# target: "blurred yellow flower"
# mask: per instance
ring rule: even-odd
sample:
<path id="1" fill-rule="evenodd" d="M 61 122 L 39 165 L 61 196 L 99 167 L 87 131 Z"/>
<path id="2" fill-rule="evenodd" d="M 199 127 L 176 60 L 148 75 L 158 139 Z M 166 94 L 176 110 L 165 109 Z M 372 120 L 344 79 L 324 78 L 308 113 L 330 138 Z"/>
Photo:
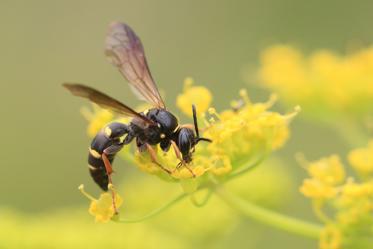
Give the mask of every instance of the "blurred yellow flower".
<path id="1" fill-rule="evenodd" d="M 362 114 L 372 113 L 373 97 L 373 47 L 361 50 L 345 56 L 341 56 L 327 50 L 320 50 L 313 53 L 307 57 L 300 51 L 293 47 L 286 45 L 275 45 L 263 51 L 261 55 L 261 65 L 258 72 L 258 76 L 260 83 L 279 94 L 282 100 L 291 105 L 301 105 L 305 110 L 306 115 L 318 115 L 318 117 L 329 118 L 339 114 L 357 115 Z"/>
<path id="2" fill-rule="evenodd" d="M 345 171 L 340 159 L 339 156 L 335 155 L 331 155 L 331 156 L 324 158 L 321 159 L 317 161 L 309 163 L 309 165 L 307 169 L 311 177 L 315 178 L 324 183 L 332 186 L 340 183 L 344 181 L 345 177 Z"/>
<path id="3" fill-rule="evenodd" d="M 373 179 L 369 177 L 365 177 L 358 181 L 351 177 L 346 178 L 344 168 L 339 157 L 334 155 L 307 164 L 306 168 L 310 176 L 310 179 L 305 179 L 300 189 L 301 193 L 313 201 L 315 214 L 319 217 L 321 221 L 327 223 L 320 239 L 320 249 L 340 249 L 345 248 L 345 242 L 354 245 L 373 236 Z M 356 166 L 360 163 L 361 157 L 365 156 L 366 151 L 361 152 L 360 150 L 370 150 L 368 149 L 358 149 L 351 151 L 348 157 L 352 167 L 360 172 L 361 167 Z M 353 248 L 371 248 L 363 246 Z M 365 157 L 369 161 L 371 157 Z M 324 208 L 328 212 L 323 212 Z"/>
<path id="4" fill-rule="evenodd" d="M 184 92 L 177 96 L 176 103 L 177 107 L 185 114 L 192 117 L 192 107 L 193 103 L 196 107 L 197 115 L 198 116 L 207 111 L 212 101 L 212 96 L 209 90 L 202 86 L 193 86 L 194 82 L 192 78 L 186 78 L 184 81 Z"/>
<path id="5" fill-rule="evenodd" d="M 101 194 L 98 200 L 95 200 L 91 202 L 89 209 L 89 213 L 93 216 L 95 217 L 95 221 L 104 223 L 107 222 L 113 218 L 115 214 L 115 211 L 113 207 L 112 200 L 112 195 L 106 192 Z M 115 201 L 117 208 L 121 206 L 122 202 L 122 198 L 117 194 L 115 196 Z"/>
<path id="6" fill-rule="evenodd" d="M 372 173 L 373 173 L 373 140 L 371 140 L 366 148 L 358 148 L 353 150 L 348 154 L 348 158 L 349 162 L 351 165 L 359 174 L 364 175 L 368 175 Z"/>
<path id="7" fill-rule="evenodd" d="M 104 109 L 101 108 L 96 105 L 93 104 L 93 111 L 92 111 L 86 107 L 81 108 L 81 112 L 84 117 L 89 123 L 88 127 L 87 128 L 87 133 L 89 137 L 93 137 L 107 124 L 113 120 L 114 116 L 114 115 L 111 111 Z"/>
<path id="8" fill-rule="evenodd" d="M 300 188 L 300 192 L 307 197 L 314 199 L 329 199 L 335 197 L 337 193 L 337 189 L 331 186 L 326 184 L 318 179 L 304 179 L 303 184 Z"/>
<path id="9" fill-rule="evenodd" d="M 319 248 L 322 249 L 341 249 L 342 241 L 342 235 L 339 229 L 336 227 L 332 225 L 328 225 L 330 226 L 326 226 L 324 230 L 322 232 L 320 237 Z"/>
<path id="10" fill-rule="evenodd" d="M 368 198 L 373 197 L 373 181 L 370 181 L 362 183 L 357 183 L 350 179 L 343 187 L 341 195 L 342 195 L 342 198 L 346 198 L 351 199 L 351 203 L 355 198 L 356 201 L 356 198 Z"/>

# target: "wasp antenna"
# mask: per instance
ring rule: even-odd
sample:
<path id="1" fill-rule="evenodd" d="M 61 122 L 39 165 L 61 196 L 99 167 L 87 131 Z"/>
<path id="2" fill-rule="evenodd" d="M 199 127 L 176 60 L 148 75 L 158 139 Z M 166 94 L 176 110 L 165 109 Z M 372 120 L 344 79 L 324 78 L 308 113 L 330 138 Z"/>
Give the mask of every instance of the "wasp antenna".
<path id="1" fill-rule="evenodd" d="M 197 139 L 199 139 L 199 133 L 197 119 L 196 108 L 194 104 L 192 104 L 192 109 L 193 115 L 194 125 Z"/>
<path id="2" fill-rule="evenodd" d="M 199 138 L 196 138 L 196 144 L 201 141 L 203 141 L 211 143 L 213 141 L 210 139 L 201 137 L 197 137 Z"/>

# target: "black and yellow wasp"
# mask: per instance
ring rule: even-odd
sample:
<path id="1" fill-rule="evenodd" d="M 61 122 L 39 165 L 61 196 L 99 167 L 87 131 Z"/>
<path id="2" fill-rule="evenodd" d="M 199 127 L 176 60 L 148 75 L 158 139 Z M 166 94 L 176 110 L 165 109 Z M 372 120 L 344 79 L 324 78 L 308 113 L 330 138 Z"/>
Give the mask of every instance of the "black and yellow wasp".
<path id="1" fill-rule="evenodd" d="M 111 183 L 112 163 L 116 154 L 126 145 L 135 139 L 137 147 L 141 152 L 148 150 L 152 161 L 168 174 L 172 174 L 171 170 L 157 162 L 156 153 L 152 147 L 159 144 L 162 150 L 166 152 L 172 146 L 177 156 L 180 160 L 178 167 L 184 166 L 188 168 L 194 177 L 193 171 L 187 166 L 192 160 L 192 154 L 198 141 L 204 141 L 211 142 L 210 139 L 200 137 L 197 122 L 195 105 L 192 106 L 194 122 L 194 125 L 179 125 L 176 117 L 168 111 L 153 79 L 149 70 L 141 41 L 130 27 L 124 23 L 114 22 L 109 27 L 105 43 L 105 53 L 112 64 L 118 68 L 120 73 L 127 79 L 133 92 L 142 100 L 146 101 L 154 107 L 141 113 L 135 111 L 126 105 L 99 91 L 87 86 L 79 84 L 64 83 L 63 86 L 69 90 L 73 95 L 86 98 L 102 107 L 113 111 L 121 115 L 132 117 L 131 123 L 127 124 L 116 122 L 110 123 L 99 132 L 92 141 L 89 151 L 88 164 L 89 170 L 91 175 L 94 180 L 104 191 L 108 191 L 108 184 Z"/>

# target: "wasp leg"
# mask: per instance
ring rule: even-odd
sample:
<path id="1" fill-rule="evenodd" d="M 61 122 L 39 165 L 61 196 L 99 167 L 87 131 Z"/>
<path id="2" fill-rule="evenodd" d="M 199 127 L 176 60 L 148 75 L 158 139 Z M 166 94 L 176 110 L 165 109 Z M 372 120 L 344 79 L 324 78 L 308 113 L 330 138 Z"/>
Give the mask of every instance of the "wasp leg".
<path id="1" fill-rule="evenodd" d="M 168 140 L 163 140 L 165 141 L 161 141 L 160 146 L 162 150 L 162 151 L 167 152 L 169 151 L 171 144 L 172 143 Z"/>
<path id="2" fill-rule="evenodd" d="M 174 141 L 172 139 L 171 142 L 173 148 L 175 152 L 176 157 L 180 160 L 180 162 L 177 166 L 175 170 L 177 170 L 181 168 L 183 166 L 191 173 L 193 177 L 197 177 L 196 176 L 192 170 L 184 161 L 181 156 L 181 153 L 178 147 Z"/>
<path id="3" fill-rule="evenodd" d="M 157 158 L 156 153 L 152 147 L 147 143 L 145 143 L 145 145 L 150 155 L 151 161 L 158 166 L 163 170 L 169 174 L 173 173 L 172 172 L 163 166 L 159 163 L 157 162 Z"/>
<path id="4" fill-rule="evenodd" d="M 102 157 L 105 167 L 109 182 L 109 184 L 113 185 L 112 184 L 112 180 L 111 175 L 113 172 L 111 164 L 106 154 L 104 153 L 103 152 Z M 115 214 L 117 214 L 119 213 L 116 206 L 115 197 L 115 192 L 113 188 L 112 187 L 110 188 L 112 195 L 112 203 Z"/>
<path id="5" fill-rule="evenodd" d="M 136 141 L 136 145 L 139 152 L 145 152 L 147 149 L 147 147 L 145 143 L 143 143 L 137 136 Z"/>
<path id="6" fill-rule="evenodd" d="M 108 147 L 103 151 L 105 153 L 103 154 L 109 155 L 113 155 L 117 153 L 123 148 L 124 144 L 125 143 L 117 143 L 119 144 L 114 144 Z"/>
<path id="7" fill-rule="evenodd" d="M 174 150 L 176 156 L 180 161 L 184 161 L 183 160 L 181 156 L 181 153 L 178 147 L 174 141 L 172 140 L 171 139 L 171 144 Z"/>

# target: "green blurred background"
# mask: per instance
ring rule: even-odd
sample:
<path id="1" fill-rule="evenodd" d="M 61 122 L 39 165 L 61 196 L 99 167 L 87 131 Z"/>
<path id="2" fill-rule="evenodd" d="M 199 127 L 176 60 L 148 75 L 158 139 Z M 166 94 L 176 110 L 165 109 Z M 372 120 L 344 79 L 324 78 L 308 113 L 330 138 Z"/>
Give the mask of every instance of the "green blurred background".
<path id="1" fill-rule="evenodd" d="M 371 44 L 373 37 L 371 25 L 373 1 L 276 1 L 272 0 L 250 1 L 80 1 L 19 1 L 1 0 L 0 5 L 0 25 L 1 35 L 0 58 L 0 104 L 2 136 L 1 143 L 0 208 L 7 208 L 28 217 L 51 213 L 66 209 L 72 210 L 86 206 L 88 202 L 77 192 L 77 186 L 83 182 L 91 192 L 100 193 L 91 181 L 86 168 L 87 148 L 90 140 L 86 135 L 86 122 L 79 113 L 79 108 L 89 103 L 68 94 L 61 86 L 62 81 L 85 83 L 107 92 L 131 106 L 136 106 L 138 102 L 120 75 L 106 60 L 103 54 L 103 41 L 108 23 L 114 20 L 124 21 L 131 25 L 143 41 L 151 71 L 159 86 L 164 92 L 169 109 L 176 111 L 174 104 L 176 95 L 182 90 L 183 79 L 190 75 L 198 83 L 210 88 L 214 95 L 214 105 L 219 109 L 227 107 L 231 99 L 236 98 L 239 88 L 248 87 L 251 98 L 256 101 L 264 101 L 269 93 L 255 86 L 255 82 L 245 83 L 242 76 L 245 69 L 252 70 L 258 63 L 258 56 L 261 50 L 274 43 L 291 43 L 307 51 L 319 48 L 327 48 L 342 52 L 351 44 Z M 345 147 L 331 129 L 318 124 L 308 123 L 299 118 L 292 125 L 292 137 L 285 147 L 275 154 L 282 161 L 278 169 L 291 177 L 293 186 L 289 191 L 287 201 L 279 205 L 282 212 L 313 220 L 307 199 L 300 196 L 297 189 L 305 174 L 294 161 L 294 154 L 299 151 L 306 152 L 310 159 L 336 152 L 345 152 L 349 148 Z M 244 245 L 248 248 L 291 248 L 316 248 L 316 243 L 267 228 L 253 222 L 236 220 L 233 232 L 220 234 L 226 242 L 212 244 L 212 248 L 223 248 L 235 245 Z M 161 183 L 118 160 L 115 166 L 117 170 L 116 180 L 127 182 L 145 181 L 153 187 Z M 179 186 L 168 185 L 161 188 L 171 191 L 161 194 L 170 197 Z M 109 229 L 126 231 L 137 225 L 116 226 Z M 193 246 L 203 248 L 205 239 Z M 267 181 L 261 185 L 274 185 L 277 183 Z M 167 212 L 158 221 L 167 220 Z M 217 202 L 211 208 L 225 204 Z M 321 143 L 320 137 L 329 137 Z M 0 246 L 7 248 L 6 240 Z M 209 218 L 212 227 L 215 219 Z M 171 237 L 178 238 L 177 231 Z M 156 248 L 168 248 L 164 245 Z"/>

